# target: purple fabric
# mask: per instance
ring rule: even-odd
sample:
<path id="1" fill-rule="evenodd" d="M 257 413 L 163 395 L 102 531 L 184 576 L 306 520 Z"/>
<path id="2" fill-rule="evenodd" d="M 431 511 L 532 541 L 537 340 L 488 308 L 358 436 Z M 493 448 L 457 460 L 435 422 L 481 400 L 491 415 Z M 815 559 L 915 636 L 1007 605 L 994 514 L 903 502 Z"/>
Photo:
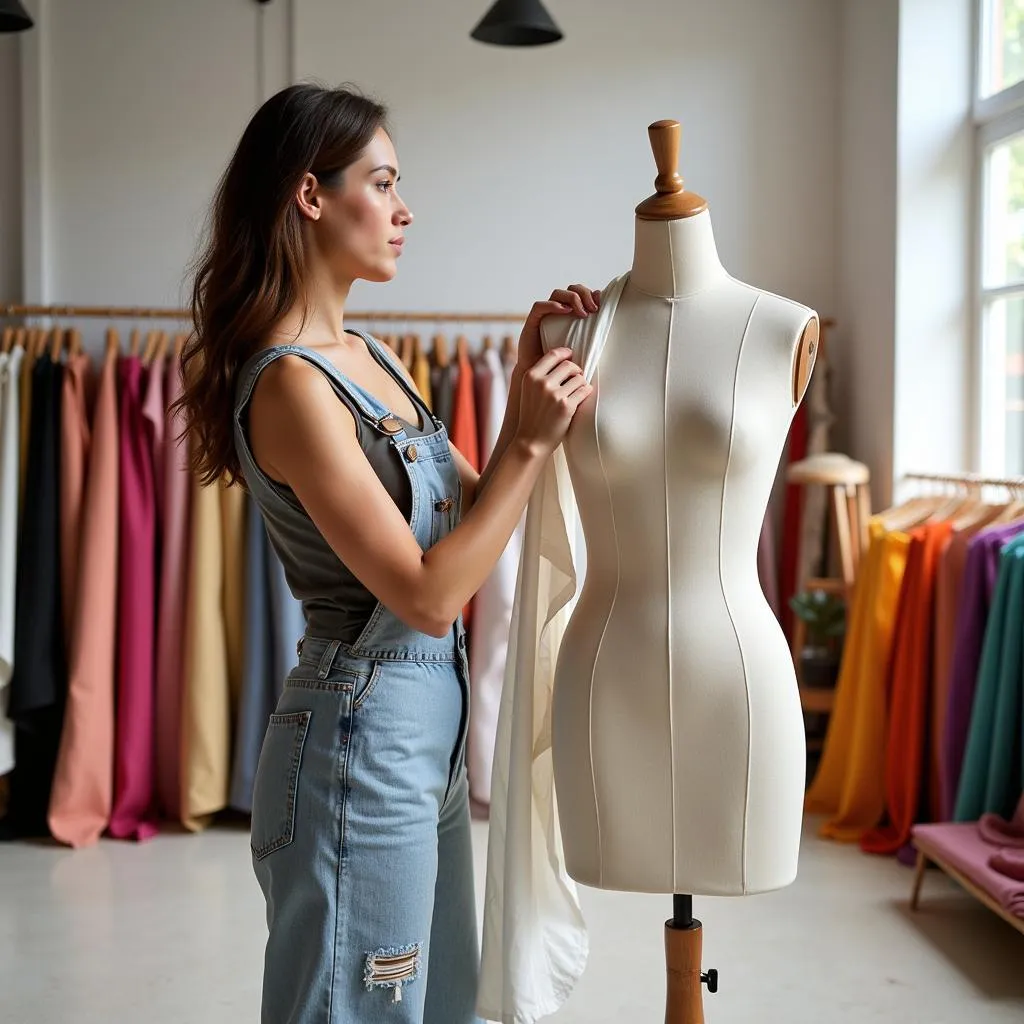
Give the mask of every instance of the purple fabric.
<path id="1" fill-rule="evenodd" d="M 1012 914 L 1024 917 L 1024 881 L 995 866 L 994 861 L 1013 872 L 1020 859 L 1019 851 L 1002 851 L 984 841 L 976 823 L 944 823 L 915 826 L 914 836 L 926 838 L 946 863 L 955 868 Z"/>
<path id="2" fill-rule="evenodd" d="M 999 555 L 1003 546 L 1024 530 L 1024 524 L 1017 522 L 980 531 L 969 543 L 956 621 L 951 676 L 939 762 L 942 791 L 942 816 L 948 820 L 952 818 L 968 735 L 984 634 L 999 567 Z"/>

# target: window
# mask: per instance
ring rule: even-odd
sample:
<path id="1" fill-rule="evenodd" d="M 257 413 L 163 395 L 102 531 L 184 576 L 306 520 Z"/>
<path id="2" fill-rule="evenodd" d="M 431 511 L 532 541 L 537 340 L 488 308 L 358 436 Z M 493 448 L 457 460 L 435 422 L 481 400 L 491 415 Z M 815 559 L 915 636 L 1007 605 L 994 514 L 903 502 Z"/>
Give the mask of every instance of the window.
<path id="1" fill-rule="evenodd" d="M 980 471 L 987 475 L 1024 476 L 1024 0 L 979 0 L 979 56 L 975 110 L 979 213 L 978 283 L 981 394 L 980 409 Z"/>

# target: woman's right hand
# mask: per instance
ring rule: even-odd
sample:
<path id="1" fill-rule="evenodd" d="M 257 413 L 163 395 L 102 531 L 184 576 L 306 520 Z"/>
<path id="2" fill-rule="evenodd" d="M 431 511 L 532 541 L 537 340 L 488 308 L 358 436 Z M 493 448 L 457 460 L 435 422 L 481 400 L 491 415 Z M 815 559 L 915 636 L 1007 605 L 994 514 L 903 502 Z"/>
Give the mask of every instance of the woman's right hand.
<path id="1" fill-rule="evenodd" d="M 577 409 L 593 391 L 593 387 L 584 380 L 582 369 L 570 359 L 571 349 L 562 347 L 546 353 L 522 375 L 518 426 L 515 438 L 530 448 L 545 454 L 552 452 L 562 441 Z"/>

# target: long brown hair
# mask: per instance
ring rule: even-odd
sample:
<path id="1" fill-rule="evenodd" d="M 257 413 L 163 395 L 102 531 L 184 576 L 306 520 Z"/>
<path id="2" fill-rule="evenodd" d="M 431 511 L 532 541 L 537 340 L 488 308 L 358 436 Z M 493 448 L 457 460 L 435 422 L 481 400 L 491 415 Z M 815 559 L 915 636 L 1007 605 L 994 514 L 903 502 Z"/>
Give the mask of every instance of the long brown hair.
<path id="1" fill-rule="evenodd" d="M 233 436 L 233 414 L 237 373 L 272 328 L 303 294 L 304 250 L 300 220 L 294 197 L 305 173 L 312 173 L 325 188 L 341 186 L 344 170 L 357 160 L 379 127 L 386 127 L 387 108 L 348 87 L 332 89 L 310 84 L 287 87 L 266 101 L 252 117 L 215 192 L 205 244 L 195 263 L 191 302 L 194 331 L 184 346 L 182 356 L 183 394 L 176 404 L 185 417 L 185 433 L 191 435 L 190 459 L 193 470 L 206 485 L 225 475 L 232 484 L 242 476 Z"/>

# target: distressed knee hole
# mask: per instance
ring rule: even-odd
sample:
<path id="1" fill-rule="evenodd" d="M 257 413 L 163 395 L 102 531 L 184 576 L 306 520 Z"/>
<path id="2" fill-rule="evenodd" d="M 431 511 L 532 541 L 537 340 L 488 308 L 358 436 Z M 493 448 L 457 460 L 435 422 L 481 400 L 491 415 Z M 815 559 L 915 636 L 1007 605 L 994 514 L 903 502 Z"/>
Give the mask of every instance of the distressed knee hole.
<path id="1" fill-rule="evenodd" d="M 419 975 L 421 959 L 421 942 L 412 945 L 400 947 L 386 947 L 366 954 L 364 970 L 364 983 L 367 990 L 377 988 L 393 990 L 393 1001 L 401 1002 L 403 986 L 415 980 Z"/>

